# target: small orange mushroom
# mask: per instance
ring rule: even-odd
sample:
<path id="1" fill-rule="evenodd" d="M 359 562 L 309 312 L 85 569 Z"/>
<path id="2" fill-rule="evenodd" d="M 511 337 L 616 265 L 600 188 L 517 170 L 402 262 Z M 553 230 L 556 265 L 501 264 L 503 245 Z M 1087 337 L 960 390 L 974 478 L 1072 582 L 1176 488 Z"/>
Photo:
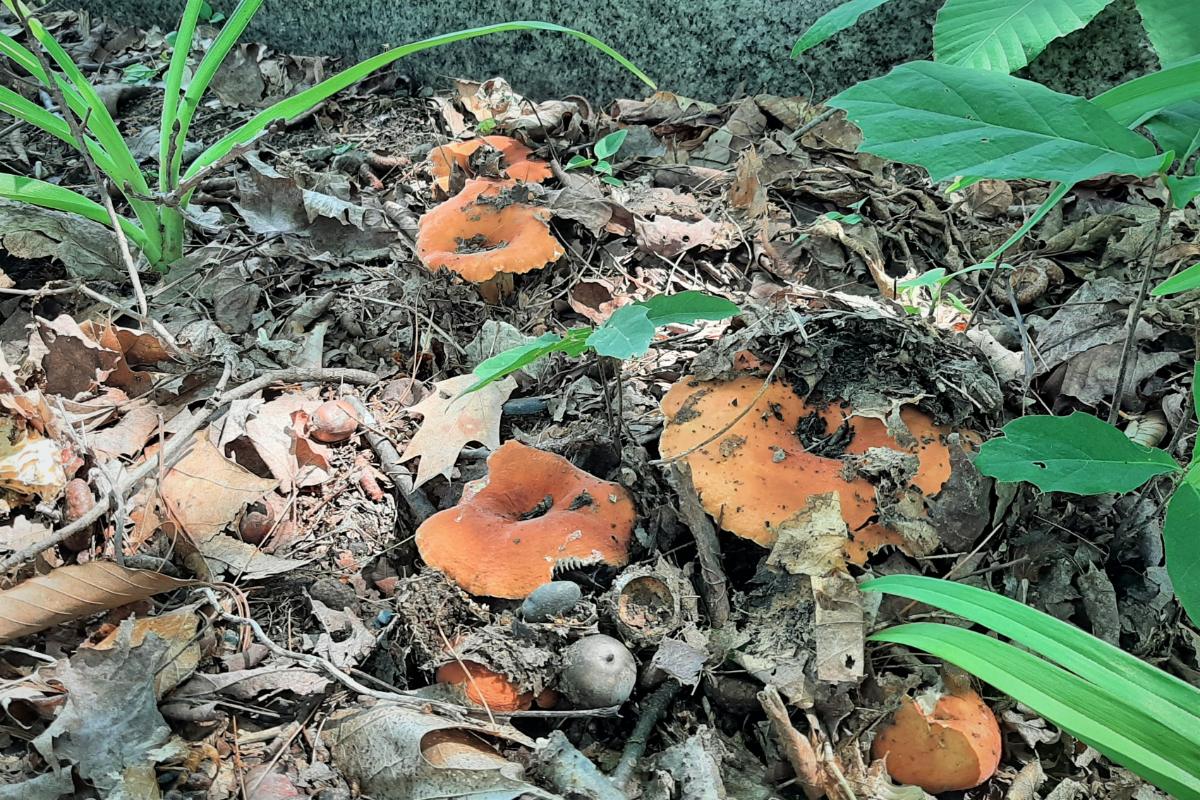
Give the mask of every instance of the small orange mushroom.
<path id="1" fill-rule="evenodd" d="M 479 283 L 488 281 L 503 273 L 523 273 L 542 268 L 560 258 L 565 252 L 546 224 L 551 214 L 546 209 L 510 200 L 504 193 L 513 183 L 471 179 L 460 193 L 423 215 L 418 223 L 417 252 L 423 263 L 432 270 L 444 268 L 456 272 L 467 280 Z"/>
<path id="2" fill-rule="evenodd" d="M 601 480 L 577 468 L 562 457 L 510 440 L 489 456 L 486 484 L 454 507 L 433 515 L 418 528 L 415 539 L 422 559 L 469 593 L 518 600 L 552 579 L 554 568 L 560 562 L 601 562 L 615 566 L 626 564 L 636 514 L 630 494 L 620 485 Z"/>
<path id="3" fill-rule="evenodd" d="M 516 181 L 540 183 L 552 176 L 549 165 L 544 162 L 531 159 L 532 151 L 516 139 L 497 135 L 456 142 L 434 148 L 430 151 L 427 162 L 431 174 L 437 186 L 444 192 L 449 192 L 453 170 L 457 168 L 469 177 L 477 177 L 472 173 L 471 158 L 483 145 L 499 152 L 500 160 L 499 166 L 501 174 Z"/>
<path id="4" fill-rule="evenodd" d="M 476 705 L 487 708 L 494 712 L 505 712 L 530 709 L 534 698 L 533 692 L 521 692 L 519 687 L 505 676 L 475 661 L 465 660 L 445 663 L 438 668 L 435 676 L 438 683 L 451 684 L 460 687 L 467 700 Z"/>
<path id="5" fill-rule="evenodd" d="M 1001 757 L 1002 741 L 996 717 L 975 691 L 964 686 L 951 689 L 937 698 L 914 700 L 906 696 L 891 722 L 880 730 L 872 744 L 872 754 L 875 759 L 886 758 L 886 770 L 897 782 L 918 786 L 930 793 L 970 789 L 986 781 L 995 773 Z"/>
<path id="6" fill-rule="evenodd" d="M 938 493 L 950 475 L 950 452 L 942 440 L 944 431 L 922 412 L 906 406 L 900 416 L 914 438 L 907 446 L 895 440 L 879 419 L 850 416 L 838 407 L 812 408 L 786 383 L 774 380 L 761 395 L 763 378 L 745 375 L 726 381 L 701 381 L 685 376 L 670 389 L 660 405 L 667 420 L 658 446 L 663 457 L 685 456 L 703 506 L 725 530 L 769 548 L 775 543 L 780 526 L 805 508 L 810 497 L 835 491 L 852 538 L 845 547 L 848 556 L 859 563 L 883 545 L 903 545 L 901 534 L 876 523 L 875 487 L 862 477 L 847 477 L 845 463 L 808 452 L 796 432 L 802 421 L 817 413 L 830 434 L 846 423 L 853 434 L 844 452 L 859 455 L 876 446 L 917 454 L 920 465 L 911 485 L 928 496 Z"/>

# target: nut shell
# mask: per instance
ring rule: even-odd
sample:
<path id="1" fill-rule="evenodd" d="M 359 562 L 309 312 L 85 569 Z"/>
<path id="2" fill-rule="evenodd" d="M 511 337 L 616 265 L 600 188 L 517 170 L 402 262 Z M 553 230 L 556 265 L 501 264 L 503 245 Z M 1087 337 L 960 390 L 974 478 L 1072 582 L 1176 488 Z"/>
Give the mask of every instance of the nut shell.
<path id="1" fill-rule="evenodd" d="M 317 407 L 309 419 L 307 431 L 310 437 L 322 443 L 336 443 L 344 441 L 353 435 L 359 424 L 358 416 L 354 408 L 348 401 L 338 399 L 326 402 Z"/>
<path id="2" fill-rule="evenodd" d="M 628 700 L 636 684 L 637 668 L 631 653 L 618 639 L 600 634 L 581 638 L 563 652 L 563 668 L 559 676 L 559 689 L 566 698 L 579 708 L 602 708 L 619 705 Z"/>

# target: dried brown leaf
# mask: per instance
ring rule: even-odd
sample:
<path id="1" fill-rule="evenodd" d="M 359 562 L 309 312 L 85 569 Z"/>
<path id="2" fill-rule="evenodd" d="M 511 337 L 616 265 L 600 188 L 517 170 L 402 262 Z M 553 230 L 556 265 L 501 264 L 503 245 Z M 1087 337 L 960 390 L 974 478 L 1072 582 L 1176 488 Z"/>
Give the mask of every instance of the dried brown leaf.
<path id="1" fill-rule="evenodd" d="M 84 564 L 65 566 L 46 574 L 31 578 L 6 591 L 0 592 L 0 641 L 7 641 L 41 631 L 50 627 L 148 598 L 156 594 L 194 585 L 194 581 L 180 580 L 152 571 L 129 569 L 110 562 L 95 561 Z"/>
<path id="2" fill-rule="evenodd" d="M 499 447 L 499 428 L 502 406 L 517 386 L 511 377 L 495 382 L 471 394 L 461 394 L 478 380 L 472 373 L 443 380 L 434 385 L 432 395 L 407 410 L 411 413 L 424 416 L 421 426 L 412 438 L 401 459 L 405 461 L 421 457 L 414 486 L 419 486 L 436 476 L 448 477 L 462 449 L 470 442 L 478 442 L 491 449 Z"/>
<path id="3" fill-rule="evenodd" d="M 208 440 L 207 433 L 202 431 L 196 435 L 189 451 L 164 477 L 160 492 L 170 516 L 199 543 L 218 534 L 235 519 L 242 507 L 275 488 L 278 481 L 259 477 L 224 457 Z"/>

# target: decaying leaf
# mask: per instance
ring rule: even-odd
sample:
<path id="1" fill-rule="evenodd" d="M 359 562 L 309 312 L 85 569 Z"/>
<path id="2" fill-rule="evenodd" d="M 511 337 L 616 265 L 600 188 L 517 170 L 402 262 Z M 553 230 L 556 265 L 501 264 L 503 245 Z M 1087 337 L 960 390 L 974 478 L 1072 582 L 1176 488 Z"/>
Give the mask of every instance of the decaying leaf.
<path id="1" fill-rule="evenodd" d="M 53 320 L 37 318 L 37 333 L 30 343 L 30 361 L 39 364 L 45 375 L 45 388 L 48 393 L 72 398 L 94 389 L 110 375 L 121 359 L 120 353 L 103 346 L 92 338 L 69 316 L 61 315 Z"/>
<path id="2" fill-rule="evenodd" d="M 845 569 L 845 547 L 849 538 L 847 525 L 844 519 L 838 494 L 831 492 L 810 497 L 801 511 L 778 526 L 778 537 L 767 559 L 768 566 L 780 567 L 793 574 L 819 576 Z"/>
<path id="3" fill-rule="evenodd" d="M 190 605 L 160 616 L 139 618 L 132 621 L 132 630 L 126 631 L 127 625 L 123 625 L 93 647 L 97 650 L 111 650 L 120 646 L 122 637 L 128 635 L 130 647 L 140 647 L 150 634 L 162 639 L 167 648 L 161 666 L 154 678 L 155 695 L 159 699 L 193 674 L 199 662 L 201 653 L 199 644 L 195 635 L 198 619 L 195 605 Z"/>
<path id="4" fill-rule="evenodd" d="M 280 483 L 279 490 L 286 494 L 294 487 L 305 487 L 317 485 L 330 478 L 329 449 L 305 436 L 304 427 L 310 415 L 322 402 L 318 397 L 297 393 L 288 393 L 257 407 L 252 417 L 245 422 L 245 432 L 260 457 Z"/>
<path id="5" fill-rule="evenodd" d="M 44 575 L 35 576 L 0 594 L 0 641 L 7 641 L 34 633 L 50 627 L 148 598 L 159 593 L 195 585 L 192 581 L 180 580 L 155 572 L 125 568 L 111 562 L 93 561 L 85 564 L 63 566 Z"/>
<path id="6" fill-rule="evenodd" d="M 491 449 L 500 447 L 499 428 L 502 406 L 517 385 L 511 378 L 504 378 L 470 394 L 461 395 L 478 380 L 473 373 L 438 381 L 429 397 L 407 409 L 410 413 L 420 415 L 424 418 L 419 429 L 402 455 L 401 462 L 420 457 L 415 486 L 419 486 L 436 476 L 448 477 L 463 447 L 469 442 L 478 442 Z"/>
<path id="7" fill-rule="evenodd" d="M 556 798 L 523 781 L 523 768 L 501 756 L 481 734 L 504 738 L 528 745 L 533 743 L 510 726 L 451 721 L 394 704 L 381 703 L 370 709 L 345 711 L 335 715 L 328 727 L 334 759 L 339 769 L 360 783 L 364 792 L 379 800 L 432 800 L 451 797 L 486 797 L 490 800 L 513 800 L 524 797 L 551 799 Z"/>
<path id="8" fill-rule="evenodd" d="M 253 700 L 261 696 L 287 690 L 299 696 L 319 695 L 329 687 L 330 679 L 310 669 L 272 663 L 268 666 L 222 673 L 201 672 L 194 675 L 173 693 L 173 698 L 221 695 L 243 700 Z"/>
<path id="9" fill-rule="evenodd" d="M 139 404 L 129 408 L 115 425 L 93 432 L 88 436 L 87 441 L 93 455 L 101 463 L 123 456 L 129 456 L 139 453 L 156 431 L 160 423 L 161 410 L 150 404 Z"/>
<path id="10" fill-rule="evenodd" d="M 60 495 L 67 482 L 67 476 L 63 460 L 63 449 L 58 443 L 20 422 L 14 416 L 0 415 L 0 493 L 9 492 L 22 497 L 39 496 L 44 499 L 53 499 Z"/>
<path id="11" fill-rule="evenodd" d="M 125 272 L 111 229 L 107 226 L 78 216 L 5 199 L 0 201 L 0 242 L 8 255 L 17 259 L 33 259 L 48 258 L 60 261 L 73 276 L 82 280 L 119 282 L 124 280 Z"/>
<path id="12" fill-rule="evenodd" d="M 844 571 L 830 575 L 812 578 L 812 583 L 815 611 L 816 672 L 820 680 L 835 682 L 859 682 L 864 674 L 864 627 L 862 595 L 855 580 Z"/>

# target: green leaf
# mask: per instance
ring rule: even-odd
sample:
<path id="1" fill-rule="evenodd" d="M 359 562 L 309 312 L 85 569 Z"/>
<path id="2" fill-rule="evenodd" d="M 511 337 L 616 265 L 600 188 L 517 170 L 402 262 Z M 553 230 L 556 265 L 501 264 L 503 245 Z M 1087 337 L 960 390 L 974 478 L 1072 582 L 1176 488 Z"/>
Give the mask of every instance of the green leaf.
<path id="1" fill-rule="evenodd" d="M 126 83 L 146 85 L 154 78 L 157 73 L 155 68 L 141 64 L 131 64 L 123 69 L 122 74 L 122 82 Z"/>
<path id="2" fill-rule="evenodd" d="M 1200 264 L 1196 264 L 1167 279 L 1152 289 L 1151 294 L 1155 296 L 1165 296 L 1195 289 L 1200 288 Z"/>
<path id="3" fill-rule="evenodd" d="M 508 349 L 480 362 L 473 371 L 479 380 L 463 393 L 471 393 L 507 376 L 555 352 L 563 352 L 573 357 L 578 357 L 585 349 L 585 334 L 591 332 L 586 328 L 570 329 L 564 337 L 549 331 L 534 341 Z"/>
<path id="4" fill-rule="evenodd" d="M 1200 793 L 1200 744 L 1195 740 L 1196 728 L 1188 730 L 1185 723 L 1175 730 L 1173 719 L 1158 719 L 1109 691 L 1023 650 L 980 633 L 942 624 L 912 622 L 872 635 L 871 640 L 901 644 L 920 649 L 959 666 L 1022 703 L 1113 760 L 1181 800 L 1198 800 Z"/>
<path id="5" fill-rule="evenodd" d="M 1052 41 L 1082 28 L 1113 0 L 947 0 L 937 15 L 934 30 L 934 52 L 936 61 L 985 70 L 1012 73 L 1024 67 Z"/>
<path id="6" fill-rule="evenodd" d="M 188 168 L 186 178 L 226 155 L 234 148 L 253 139 L 276 121 L 289 120 L 304 113 L 320 102 L 375 72 L 406 56 L 425 50 L 460 41 L 503 32 L 541 30 L 565 34 L 579 39 L 606 54 L 652 88 L 656 88 L 654 82 L 632 62 L 608 45 L 591 35 L 551 23 L 535 21 L 518 21 L 491 25 L 444 34 L 397 47 L 367 59 L 307 89 L 268 107 L 205 150 Z"/>
<path id="7" fill-rule="evenodd" d="M 653 339 L 656 327 L 649 317 L 649 312 L 646 306 L 639 304 L 631 304 L 619 308 L 587 338 L 587 344 L 600 355 L 621 359 L 630 358 L 646 354 Z"/>
<path id="8" fill-rule="evenodd" d="M 1188 62 L 1164 69 L 1120 84 L 1094 98 L 1092 102 L 1104 109 L 1120 124 L 1130 127 L 1138 125 L 1156 113 L 1183 102 L 1200 99 L 1200 59 L 1194 59 Z"/>
<path id="9" fill-rule="evenodd" d="M 615 187 L 622 187 L 625 185 L 623 181 L 610 175 L 605 175 L 600 178 L 601 182 L 602 182 Z"/>
<path id="10" fill-rule="evenodd" d="M 1162 161 L 1149 141 L 1113 121 L 1102 109 L 1082 98 L 1055 92 L 1041 85 L 1007 75 L 932 62 L 913 62 L 899 66 L 887 75 L 855 85 L 829 101 L 828 105 L 846 110 L 848 117 L 864 132 L 861 150 L 888 158 L 925 167 L 935 182 L 963 174 L 1003 179 L 1030 178 L 1073 183 L 1107 173 L 1149 176 L 1160 169 Z"/>
<path id="11" fill-rule="evenodd" d="M 595 172 L 610 175 L 612 174 L 613 170 L 611 163 L 602 160 L 596 162 L 593 167 Z"/>
<path id="12" fill-rule="evenodd" d="M 923 576 L 895 575 L 864 582 L 860 588 L 865 592 L 884 592 L 934 606 L 984 626 L 1057 663 L 1096 685 L 1111 687 L 1123 697 L 1163 719 L 1178 719 L 1200 731 L 1200 690 L 1169 674 L 1072 625 L 1005 596 L 961 583 Z"/>
<path id="13" fill-rule="evenodd" d="M 700 320 L 716 320 L 725 319 L 739 314 L 741 310 L 737 305 L 726 299 L 701 292 L 691 290 L 672 294 L 663 294 L 635 304 L 644 307 L 647 311 L 647 318 L 656 327 L 671 324 L 690 324 Z"/>
<path id="14" fill-rule="evenodd" d="M 1186 0 L 1136 0 L 1136 7 L 1141 16 L 1143 25 L 1163 67 L 1173 66 L 1200 55 L 1200 4 Z"/>
<path id="15" fill-rule="evenodd" d="M 1200 359 L 1195 363 L 1191 386 L 1191 390 L 1194 418 L 1200 422 Z M 1193 463 L 1200 455 L 1200 448 L 1193 447 Z"/>
<path id="16" fill-rule="evenodd" d="M 1167 570 L 1177 597 L 1193 623 L 1200 623 L 1200 489 L 1190 480 L 1185 480 L 1178 486 L 1168 502 L 1163 534 Z"/>
<path id="17" fill-rule="evenodd" d="M 183 81 L 186 73 L 187 61 L 193 46 L 196 27 L 206 8 L 211 15 L 211 7 L 203 0 L 188 0 L 181 18 L 164 83 L 164 99 L 160 117 L 159 150 L 159 190 L 166 193 L 173 189 L 171 166 L 171 154 L 172 131 L 178 119 L 180 101 L 183 97 Z"/>
<path id="18" fill-rule="evenodd" d="M 1146 121 L 1145 125 L 1151 132 L 1162 151 L 1174 150 L 1180 163 L 1186 162 L 1200 147 L 1200 102 L 1188 101 L 1162 110 Z"/>
<path id="19" fill-rule="evenodd" d="M 6 173 L 0 173 L 0 197 L 6 198 L 42 207 L 75 214 L 109 226 L 111 221 L 105 208 L 100 204 L 74 191 L 39 180 Z M 144 231 L 127 219 L 118 218 L 123 231 L 130 240 L 152 257 L 151 244 Z"/>
<path id="20" fill-rule="evenodd" d="M 795 44 L 791 52 L 791 58 L 797 58 L 809 49 L 822 43 L 838 33 L 856 24 L 862 15 L 884 4 L 887 0 L 851 0 L 834 8 L 816 20 Z"/>
<path id="21" fill-rule="evenodd" d="M 1164 179 L 1169 191 L 1172 207 L 1179 209 L 1185 208 L 1200 192 L 1200 176 L 1179 177 L 1174 175 L 1166 175 Z"/>
<path id="22" fill-rule="evenodd" d="M 628 129 L 622 129 L 607 135 L 596 142 L 594 148 L 594 152 L 598 159 L 602 160 L 606 160 L 617 154 L 628 134 Z"/>
<path id="23" fill-rule="evenodd" d="M 914 278 L 908 280 L 902 281 L 897 284 L 897 289 L 910 289 L 940 287 L 947 281 L 947 270 L 944 268 L 934 268 Z"/>
<path id="24" fill-rule="evenodd" d="M 1082 494 L 1131 491 L 1155 476 L 1179 470 L 1179 466 L 1168 453 L 1133 442 L 1119 430 L 1089 414 L 1075 412 L 1065 417 L 1035 415 L 1016 419 L 1003 428 L 1003 436 L 986 442 L 975 459 L 975 466 L 984 474 L 1005 482 L 1027 481 L 1042 490 Z"/>
<path id="25" fill-rule="evenodd" d="M 568 162 L 564 168 L 568 170 L 572 170 L 591 166 L 595 163 L 594 159 L 579 155 L 574 155 Z"/>

